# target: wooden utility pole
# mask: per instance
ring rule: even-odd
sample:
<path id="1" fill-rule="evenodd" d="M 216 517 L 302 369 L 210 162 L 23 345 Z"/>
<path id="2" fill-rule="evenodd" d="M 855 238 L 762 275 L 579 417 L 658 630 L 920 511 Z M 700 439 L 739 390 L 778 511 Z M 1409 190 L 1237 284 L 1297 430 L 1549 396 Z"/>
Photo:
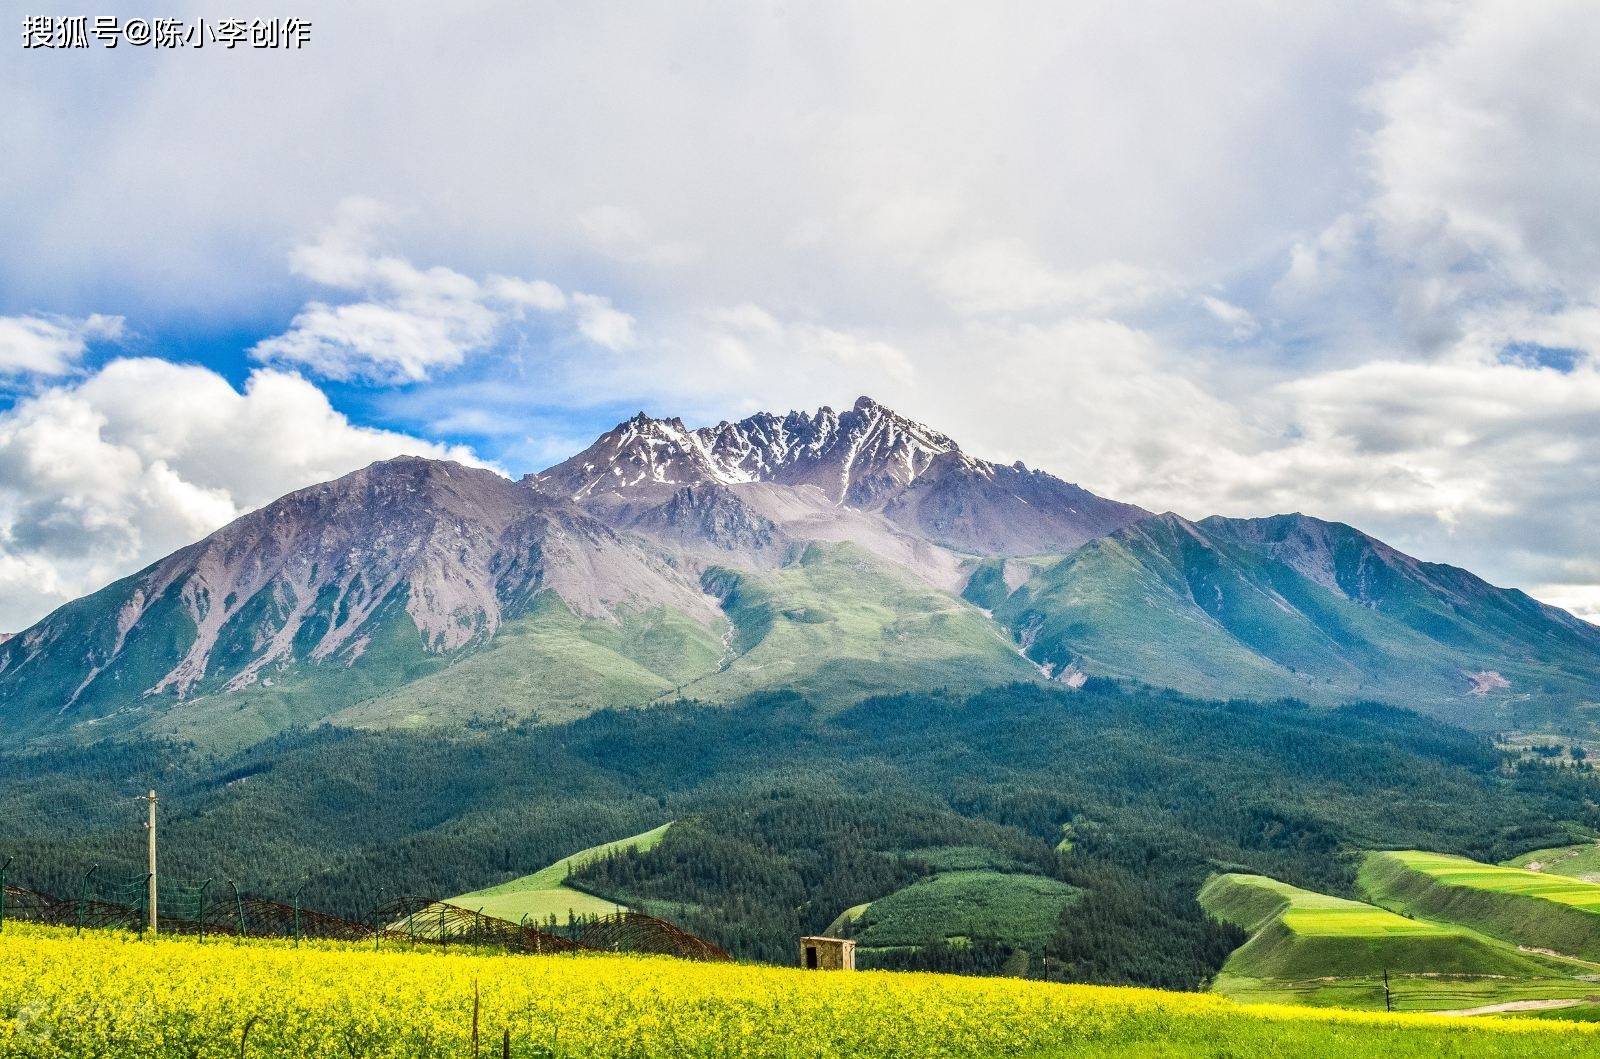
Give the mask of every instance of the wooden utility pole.
<path id="1" fill-rule="evenodd" d="M 147 896 L 148 916 L 148 927 L 151 935 L 155 936 L 158 930 L 157 844 L 157 795 L 155 789 L 150 789 L 147 796 L 148 811 L 147 828 L 148 864 L 148 892 Z"/>
<path id="2" fill-rule="evenodd" d="M 1385 1008 L 1386 1012 L 1392 1011 L 1392 1004 L 1388 969 L 1384 968 L 1383 977 L 1385 1001 Z"/>

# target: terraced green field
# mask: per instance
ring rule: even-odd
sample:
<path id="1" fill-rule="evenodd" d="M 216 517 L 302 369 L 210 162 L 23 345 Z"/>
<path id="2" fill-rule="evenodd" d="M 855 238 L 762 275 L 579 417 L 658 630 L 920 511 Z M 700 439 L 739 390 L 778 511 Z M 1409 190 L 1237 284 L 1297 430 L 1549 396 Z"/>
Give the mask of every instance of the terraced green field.
<path id="1" fill-rule="evenodd" d="M 1460 924 L 1482 933 L 1518 945 L 1550 950 L 1588 960 L 1600 960 L 1600 885 L 1564 876 L 1476 862 L 1462 857 L 1416 851 L 1374 852 L 1367 856 L 1358 875 L 1358 884 L 1373 900 L 1401 913 Z"/>
<path id="2" fill-rule="evenodd" d="M 1600 992 L 1600 986 L 1577 977 L 1598 970 L 1592 965 L 1526 952 L 1458 925 L 1409 918 L 1372 905 L 1308 891 L 1262 876 L 1232 874 L 1213 877 L 1200 892 L 1200 902 L 1212 915 L 1249 931 L 1252 937 L 1231 956 L 1212 988 L 1240 1001 L 1302 1003 L 1317 1006 L 1383 1008 L 1387 1004 L 1399 1010 L 1454 1010 L 1524 999 L 1581 998 Z"/>
<path id="3" fill-rule="evenodd" d="M 625 909 L 619 905 L 571 887 L 565 882 L 569 873 L 590 862 L 629 848 L 647 851 L 658 844 L 671 826 L 670 822 L 644 833 L 589 848 L 563 858 L 532 874 L 450 899 L 451 903 L 500 919 L 519 922 L 525 915 L 532 922 L 545 922 L 552 916 L 564 923 L 569 916 L 607 915 Z"/>

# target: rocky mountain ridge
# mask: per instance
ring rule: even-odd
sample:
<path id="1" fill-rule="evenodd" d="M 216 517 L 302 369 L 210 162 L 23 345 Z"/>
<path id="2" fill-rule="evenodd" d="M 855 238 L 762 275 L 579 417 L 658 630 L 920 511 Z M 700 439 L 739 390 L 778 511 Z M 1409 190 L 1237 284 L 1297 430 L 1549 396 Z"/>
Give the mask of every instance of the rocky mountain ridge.
<path id="1" fill-rule="evenodd" d="M 623 513 L 625 520 L 675 487 L 740 486 L 755 483 L 814 488 L 834 505 L 879 513 L 905 530 L 952 549 L 977 554 L 1029 554 L 1066 550 L 1149 515 L 1143 508 L 1099 497 L 1087 490 L 1021 464 L 1001 465 L 967 455 L 953 439 L 863 396 L 842 415 L 825 406 L 814 413 L 760 414 L 691 431 L 678 419 L 652 419 L 642 412 L 602 435 L 591 447 L 527 480 L 589 508 Z"/>
<path id="2" fill-rule="evenodd" d="M 197 739 L 262 735 L 315 720 L 382 726 L 541 719 L 683 695 L 719 701 L 783 686 L 841 706 L 875 692 L 1048 679 L 1074 686 L 1099 675 L 1213 695 L 1290 696 L 1323 703 L 1378 697 L 1486 727 L 1574 724 L 1600 695 L 1600 628 L 1454 568 L 1418 561 L 1350 527 L 1298 515 L 1191 521 L 1108 500 L 1042 472 L 975 459 L 948 437 L 863 397 L 848 412 L 765 414 L 698 430 L 641 415 L 618 425 L 577 456 L 517 483 L 486 470 L 411 457 L 388 461 L 286 496 L 0 642 L 0 724 L 19 734 L 155 732 Z"/>

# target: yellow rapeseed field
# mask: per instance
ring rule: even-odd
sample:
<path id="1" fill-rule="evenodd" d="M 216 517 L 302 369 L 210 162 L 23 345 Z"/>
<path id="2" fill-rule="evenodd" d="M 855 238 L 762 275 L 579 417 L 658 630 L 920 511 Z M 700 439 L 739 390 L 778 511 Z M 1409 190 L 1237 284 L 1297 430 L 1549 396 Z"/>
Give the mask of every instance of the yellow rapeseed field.
<path id="1" fill-rule="evenodd" d="M 1218 996 L 885 972 L 823 973 L 742 965 L 689 963 L 665 958 L 597 955 L 542 957 L 388 950 L 359 946 L 165 939 L 153 942 L 122 934 L 11 925 L 0 934 L 0 1056 L 53 1057 L 400 1057 L 473 1055 L 475 1007 L 479 1056 L 499 1056 L 507 1038 L 513 1056 L 814 1056 L 891 1057 L 1228 1055 L 1233 1057 L 1402 1055 L 1507 1056 L 1526 1054 L 1600 1055 L 1600 1037 L 1587 1025 L 1507 1020 L 1473 1021 L 1234 1005 Z"/>

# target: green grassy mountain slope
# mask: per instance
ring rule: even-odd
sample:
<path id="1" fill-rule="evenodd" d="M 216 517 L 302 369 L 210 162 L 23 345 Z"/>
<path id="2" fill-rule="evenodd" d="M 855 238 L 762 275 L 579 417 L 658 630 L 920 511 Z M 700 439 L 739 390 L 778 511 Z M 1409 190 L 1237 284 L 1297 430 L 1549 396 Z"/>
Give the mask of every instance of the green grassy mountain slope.
<path id="1" fill-rule="evenodd" d="M 600 859 L 629 850 L 647 852 L 658 845 L 672 826 L 670 822 L 640 834 L 590 847 L 556 861 L 534 873 L 448 899 L 450 903 L 497 918 L 520 923 L 524 916 L 532 923 L 545 923 L 553 916 L 558 923 L 565 923 L 569 916 L 609 915 L 626 907 L 571 886 L 567 880 L 572 873 Z"/>
<path id="2" fill-rule="evenodd" d="M 725 651 L 720 631 L 662 607 L 646 612 L 621 611 L 608 621 L 581 618 L 555 598 L 541 601 L 529 614 L 507 622 L 489 643 L 432 672 L 333 714 L 332 723 L 357 727 L 421 727 L 476 722 L 560 722 L 603 708 L 640 706 L 675 693 L 681 687 L 715 671 Z"/>
<path id="3" fill-rule="evenodd" d="M 1590 883 L 1600 883 L 1600 842 L 1592 842 L 1535 850 L 1505 862 L 1506 866 L 1579 879 Z"/>
<path id="4" fill-rule="evenodd" d="M 722 702 L 759 689 L 780 687 L 844 706 L 873 693 L 936 687 L 971 690 L 1017 680 L 1035 680 L 1040 675 L 975 605 L 932 587 L 879 558 L 847 543 L 814 543 L 806 546 L 792 562 L 775 570 L 741 571 L 719 567 L 706 574 L 705 585 L 720 597 L 734 628 L 728 665 L 683 687 L 683 695 Z"/>
<path id="5" fill-rule="evenodd" d="M 1565 717 L 1574 706 L 1595 699 L 1600 685 L 1600 629 L 1512 590 L 1496 589 L 1463 570 L 1416 561 L 1347 526 L 1296 515 L 1254 520 L 1211 518 L 1197 523 L 1163 514 L 1090 543 L 1028 581 L 995 608 L 1032 659 L 1058 673 L 1069 667 L 1207 694 L 1298 697 L 1323 703 L 1369 697 L 1411 705 L 1484 727 L 1511 722 L 1535 724 Z"/>
<path id="6" fill-rule="evenodd" d="M 979 608 L 927 581 L 927 572 L 846 542 L 786 543 L 774 554 L 728 556 L 749 566 L 714 566 L 607 525 L 570 504 L 482 470 L 400 459 L 282 499 L 160 563 L 62 609 L 0 645 L 0 722 L 12 735 L 84 739 L 145 733 L 226 750 L 319 722 L 366 728 L 560 722 L 601 708 L 646 706 L 683 695 L 721 703 L 758 690 L 791 687 L 840 707 L 881 691 L 951 687 L 970 690 L 1038 675 Z"/>
<path id="7" fill-rule="evenodd" d="M 1373 852 L 1364 859 L 1357 884 L 1375 901 L 1410 914 L 1449 921 L 1510 942 L 1592 960 L 1600 960 L 1600 885 L 1566 877 L 1477 862 L 1464 857 L 1415 851 Z"/>

